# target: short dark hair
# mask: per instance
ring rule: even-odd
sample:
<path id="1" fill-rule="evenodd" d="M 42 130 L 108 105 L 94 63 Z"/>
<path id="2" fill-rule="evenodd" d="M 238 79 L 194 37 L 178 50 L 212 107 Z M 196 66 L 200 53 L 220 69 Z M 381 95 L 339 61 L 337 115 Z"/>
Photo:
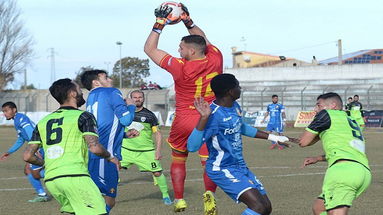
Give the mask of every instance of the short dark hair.
<path id="1" fill-rule="evenodd" d="M 103 73 L 106 74 L 107 74 L 107 72 L 103 70 L 98 70 L 99 69 L 95 70 L 88 70 L 83 72 L 80 77 L 82 86 L 84 86 L 87 90 L 91 90 L 92 88 L 92 84 L 93 80 L 97 80 L 98 79 L 98 75 Z"/>
<path id="2" fill-rule="evenodd" d="M 352 97 L 348 97 L 348 99 L 354 99 Z"/>
<path id="3" fill-rule="evenodd" d="M 132 94 L 135 93 L 140 93 L 144 96 L 142 97 L 145 98 L 145 95 L 143 91 L 141 90 L 136 89 L 138 90 L 134 90 L 130 92 L 129 97 L 132 98 Z"/>
<path id="4" fill-rule="evenodd" d="M 2 106 L 2 108 L 6 107 L 13 108 L 11 109 L 15 108 L 17 111 L 17 107 L 15 103 L 11 101 L 7 101 L 9 102 L 5 102 Z"/>
<path id="5" fill-rule="evenodd" d="M 333 92 L 329 92 L 329 93 L 322 94 L 317 97 L 317 100 L 321 99 L 325 100 L 330 99 L 335 99 L 338 103 L 339 106 L 340 104 L 340 108 L 341 107 L 343 103 L 341 97 L 340 98 L 339 94 Z"/>
<path id="6" fill-rule="evenodd" d="M 214 93 L 216 97 L 221 98 L 225 96 L 229 90 L 233 89 L 239 85 L 239 83 L 237 79 L 236 79 L 234 75 L 225 73 L 227 74 L 220 74 L 214 77 L 211 81 L 211 88 Z"/>
<path id="7" fill-rule="evenodd" d="M 63 79 L 60 79 L 54 82 L 49 89 L 49 90 L 51 94 L 56 100 L 59 104 L 63 104 L 68 98 L 68 94 L 72 91 L 76 91 L 76 86 L 71 79 L 67 78 Z"/>
<path id="8" fill-rule="evenodd" d="M 273 96 L 272 94 L 272 98 L 273 98 L 277 97 L 278 99 L 278 95 L 274 94 Z"/>
<path id="9" fill-rule="evenodd" d="M 359 99 L 359 95 L 354 95 L 354 97 L 358 97 Z"/>
<path id="10" fill-rule="evenodd" d="M 180 40 L 184 42 L 184 43 L 191 44 L 195 45 L 198 50 L 199 50 L 201 54 L 205 54 L 207 46 L 207 44 L 205 38 L 199 35 L 188 35 L 186 36 L 185 36 Z"/>

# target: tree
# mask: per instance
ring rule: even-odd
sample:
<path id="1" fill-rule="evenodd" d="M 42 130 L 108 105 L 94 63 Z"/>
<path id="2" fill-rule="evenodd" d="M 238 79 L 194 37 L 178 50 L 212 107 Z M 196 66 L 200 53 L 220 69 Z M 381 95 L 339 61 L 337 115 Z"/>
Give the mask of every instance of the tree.
<path id="1" fill-rule="evenodd" d="M 13 82 L 15 74 L 21 72 L 29 62 L 33 54 L 32 46 L 33 44 L 33 39 L 24 29 L 24 25 L 20 18 L 20 12 L 16 5 L 15 1 L 11 0 L 1 0 L 0 3 L 0 90 L 4 89 L 8 83 Z"/>
<path id="2" fill-rule="evenodd" d="M 144 83 L 144 78 L 150 76 L 149 67 L 149 59 L 140 59 L 136 57 L 126 57 L 121 59 L 122 69 L 122 87 L 127 88 L 139 87 Z M 118 60 L 114 65 L 113 69 L 113 73 L 111 76 L 113 80 L 113 85 L 116 87 L 121 87 L 119 86 L 120 80 L 120 60 Z"/>

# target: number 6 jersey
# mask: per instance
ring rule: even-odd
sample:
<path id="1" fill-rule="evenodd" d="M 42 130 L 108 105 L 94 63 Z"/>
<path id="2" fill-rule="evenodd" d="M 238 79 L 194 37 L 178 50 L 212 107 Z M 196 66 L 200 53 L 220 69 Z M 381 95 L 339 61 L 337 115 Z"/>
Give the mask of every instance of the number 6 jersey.
<path id="1" fill-rule="evenodd" d="M 33 133 L 32 138 L 29 144 L 38 144 L 44 149 L 45 155 L 45 181 L 59 177 L 63 177 L 73 175 L 85 175 L 89 176 L 88 169 L 88 147 L 83 137 L 85 135 L 93 135 L 97 136 L 97 125 L 94 116 L 90 113 L 70 107 L 61 107 L 61 108 L 50 114 L 39 121 Z"/>

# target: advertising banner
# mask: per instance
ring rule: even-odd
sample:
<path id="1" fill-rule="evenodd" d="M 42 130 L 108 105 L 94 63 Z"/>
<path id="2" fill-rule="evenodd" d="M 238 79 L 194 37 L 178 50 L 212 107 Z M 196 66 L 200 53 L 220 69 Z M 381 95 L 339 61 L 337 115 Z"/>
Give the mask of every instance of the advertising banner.
<path id="1" fill-rule="evenodd" d="M 369 111 L 364 111 L 364 116 L 366 119 L 366 127 L 382 127 L 383 125 L 383 110 L 373 110 Z"/>
<path id="2" fill-rule="evenodd" d="M 316 113 L 313 111 L 299 111 L 297 115 L 296 120 L 294 124 L 294 127 L 307 127 L 312 121 Z"/>

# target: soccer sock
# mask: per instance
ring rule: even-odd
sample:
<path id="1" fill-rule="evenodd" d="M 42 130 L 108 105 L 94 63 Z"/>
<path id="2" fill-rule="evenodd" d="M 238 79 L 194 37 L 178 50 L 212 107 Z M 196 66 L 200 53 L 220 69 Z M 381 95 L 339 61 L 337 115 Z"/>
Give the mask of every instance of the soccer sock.
<path id="1" fill-rule="evenodd" d="M 244 210 L 241 215 L 262 215 L 248 208 Z"/>
<path id="2" fill-rule="evenodd" d="M 44 189 L 40 181 L 40 180 L 34 178 L 30 172 L 27 176 L 30 183 L 33 187 L 38 195 L 41 196 L 45 196 L 46 194 Z"/>
<path id="3" fill-rule="evenodd" d="M 205 187 L 205 191 L 210 191 L 214 193 L 215 193 L 217 186 L 207 175 L 205 168 L 206 164 L 206 161 L 201 161 L 201 163 L 204 168 L 203 178 Z"/>
<path id="4" fill-rule="evenodd" d="M 106 205 L 106 210 L 107 214 L 109 214 L 112 208 L 107 204 Z"/>
<path id="5" fill-rule="evenodd" d="M 170 172 L 173 186 L 174 194 L 175 199 L 182 199 L 183 197 L 184 190 L 184 186 L 186 175 L 186 161 L 188 154 L 181 154 L 172 152 L 172 160 Z"/>
<path id="6" fill-rule="evenodd" d="M 164 174 L 159 175 L 161 176 L 155 177 L 155 178 L 157 182 L 159 188 L 162 194 L 162 198 L 169 197 L 168 190 L 168 188 L 166 178 L 164 175 Z"/>

